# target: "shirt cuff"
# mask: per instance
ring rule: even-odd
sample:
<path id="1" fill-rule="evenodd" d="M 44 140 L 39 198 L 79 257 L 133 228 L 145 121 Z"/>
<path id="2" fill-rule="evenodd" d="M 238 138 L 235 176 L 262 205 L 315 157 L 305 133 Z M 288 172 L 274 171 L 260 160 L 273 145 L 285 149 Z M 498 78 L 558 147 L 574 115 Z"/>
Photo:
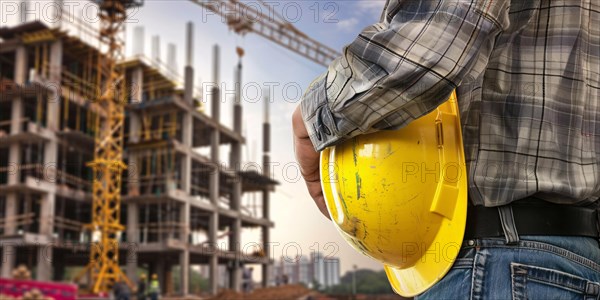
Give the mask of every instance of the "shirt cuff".
<path id="1" fill-rule="evenodd" d="M 306 91 L 300 104 L 303 120 L 309 135 L 309 137 L 316 151 L 321 151 L 327 147 L 333 145 L 337 142 L 341 141 L 343 137 L 339 135 L 332 113 L 328 104 L 326 85 L 327 85 L 327 73 L 325 73 L 313 81 L 307 91 Z"/>

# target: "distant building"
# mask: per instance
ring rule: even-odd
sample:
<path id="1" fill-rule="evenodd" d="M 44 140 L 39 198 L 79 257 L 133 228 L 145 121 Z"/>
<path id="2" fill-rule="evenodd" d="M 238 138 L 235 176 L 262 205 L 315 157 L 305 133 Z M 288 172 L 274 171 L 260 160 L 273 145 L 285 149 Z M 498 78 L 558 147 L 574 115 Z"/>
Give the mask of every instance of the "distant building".
<path id="1" fill-rule="evenodd" d="M 321 252 L 313 252 L 309 258 L 302 256 L 297 259 L 285 258 L 282 257 L 278 263 L 276 263 L 272 270 L 272 285 L 284 284 L 284 277 L 288 278 L 288 284 L 303 284 L 311 288 L 316 281 L 321 289 L 340 284 L 340 259 L 337 257 L 325 257 Z"/>
<path id="2" fill-rule="evenodd" d="M 339 258 L 335 257 L 331 257 L 333 258 L 328 258 L 324 260 L 325 270 L 325 283 L 324 285 L 328 287 L 340 284 L 340 262 Z"/>

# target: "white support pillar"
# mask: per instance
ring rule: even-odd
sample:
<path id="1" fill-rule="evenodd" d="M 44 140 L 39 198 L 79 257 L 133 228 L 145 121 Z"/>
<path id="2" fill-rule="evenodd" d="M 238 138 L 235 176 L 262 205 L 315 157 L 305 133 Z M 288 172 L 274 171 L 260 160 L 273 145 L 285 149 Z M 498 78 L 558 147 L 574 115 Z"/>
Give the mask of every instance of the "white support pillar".
<path id="1" fill-rule="evenodd" d="M 53 224 L 55 204 L 55 193 L 48 193 L 43 195 L 41 201 L 41 213 L 40 234 L 44 235 L 51 236 L 53 232 Z M 38 248 L 38 258 L 36 272 L 36 279 L 40 281 L 50 281 L 52 276 L 52 254 L 53 250 L 51 245 L 40 245 Z"/>
<path id="2" fill-rule="evenodd" d="M 230 236 L 230 250 L 236 254 L 230 278 L 231 288 L 236 291 L 241 291 L 241 283 L 242 271 L 240 259 L 241 255 L 241 233 L 242 229 L 241 220 L 239 217 L 234 219 L 232 226 L 232 233 Z M 242 186 L 242 180 L 239 174 L 242 168 L 242 162 L 241 155 L 242 145 L 238 140 L 232 144 L 231 148 L 230 165 L 236 173 L 236 178 L 232 187 L 233 191 L 231 197 L 231 209 L 241 214 Z M 242 129 L 242 93 L 241 89 L 242 83 L 242 67 L 241 60 L 235 70 L 235 100 L 233 110 L 233 127 L 235 132 L 241 135 Z"/>
<path id="3" fill-rule="evenodd" d="M 132 86 L 132 92 L 130 101 L 134 104 L 143 102 L 143 83 L 144 85 L 143 71 L 141 67 L 136 67 L 132 72 L 131 84 Z"/>
<path id="4" fill-rule="evenodd" d="M 182 129 L 182 142 L 186 149 L 193 151 L 193 117 L 190 112 L 185 111 L 183 117 L 181 121 Z M 191 153 L 185 153 L 181 163 L 182 171 L 181 173 L 182 175 L 181 179 L 182 189 L 187 195 L 191 194 L 191 187 L 192 165 Z"/>
<path id="5" fill-rule="evenodd" d="M 27 51 L 26 46 L 22 45 L 17 47 L 15 54 L 15 63 L 14 78 L 14 82 L 19 85 L 22 85 L 26 83 L 28 74 L 27 65 Z"/>
<path id="6" fill-rule="evenodd" d="M 42 195 L 40 211 L 40 234 L 49 236 L 50 237 L 53 235 L 54 229 L 53 223 L 55 215 L 55 195 L 52 191 Z M 55 174 L 57 166 L 56 165 L 58 154 L 58 146 L 56 141 L 49 141 L 44 148 L 44 176 L 48 176 L 51 178 L 44 178 L 44 180 L 48 180 L 52 178 L 56 178 Z M 48 184 L 56 184 L 53 181 Z"/>
<path id="7" fill-rule="evenodd" d="M 137 203 L 127 203 L 127 225 L 126 230 L 128 246 L 128 249 L 139 249 L 139 222 L 138 218 L 139 214 L 139 207 Z M 137 258 L 138 251 L 133 251 L 132 255 L 127 255 L 126 268 L 126 274 L 129 279 L 133 281 L 137 281 L 137 275 L 138 256 Z"/>
<path id="8" fill-rule="evenodd" d="M 1 244 L 3 249 L 3 253 L 0 277 L 9 278 L 16 264 L 16 255 L 17 247 L 13 244 Z M 17 209 L 17 199 L 18 197 L 16 193 L 12 193 L 7 195 L 6 199 L 5 208 L 5 214 L 6 218 L 10 218 L 12 216 L 16 216 L 18 212 Z M 16 234 L 16 222 L 6 222 L 4 230 L 4 235 L 11 235 Z"/>
<path id="9" fill-rule="evenodd" d="M 11 125 L 10 134 L 13 135 L 20 133 L 22 130 L 22 121 L 24 113 L 23 103 L 22 98 L 18 97 L 13 99 L 12 103 L 11 118 Z"/>
<path id="10" fill-rule="evenodd" d="M 61 76 L 63 52 L 63 45 L 61 40 L 57 40 L 52 43 L 50 51 L 50 74 L 49 83 L 52 87 L 52 91 L 48 99 L 46 121 L 47 119 L 47 128 L 53 131 L 58 131 L 60 124 L 60 118 L 58 118 L 60 110 L 60 100 L 61 96 L 60 92 Z"/>
<path id="11" fill-rule="evenodd" d="M 218 210 L 220 194 L 219 193 L 219 175 L 220 155 L 219 157 L 220 133 L 218 128 L 213 128 L 211 132 L 211 159 L 215 167 L 211 171 L 209 179 L 209 188 L 210 200 L 214 210 L 209 218 L 209 222 L 208 239 L 214 249 L 210 255 L 209 262 L 209 277 L 210 283 L 209 287 L 211 294 L 216 295 L 218 291 L 218 279 L 219 275 L 218 264 L 218 258 L 216 253 L 217 243 L 217 236 L 219 220 Z M 218 124 L 220 121 L 220 91 L 218 87 L 219 83 L 219 75 L 220 51 L 218 45 L 215 45 L 213 49 L 213 79 L 215 86 L 212 91 L 212 119 Z"/>
<path id="12" fill-rule="evenodd" d="M 186 65 L 184 71 L 185 80 L 184 87 L 184 97 L 186 102 L 193 104 L 194 71 L 193 66 L 193 57 L 194 59 L 193 51 L 194 41 L 193 37 L 194 31 L 194 26 L 192 22 L 188 22 L 186 28 Z"/>
<path id="13" fill-rule="evenodd" d="M 8 168 L 9 166 L 8 179 L 8 185 L 15 185 L 19 183 L 20 179 L 21 159 L 21 148 L 19 142 L 15 142 L 10 145 L 9 150 L 9 163 Z"/>
<path id="14" fill-rule="evenodd" d="M 21 155 L 19 143 L 12 143 L 9 148 L 9 167 L 11 170 L 8 174 L 8 185 L 18 184 L 20 175 L 20 157 Z M 2 261 L 1 276 L 6 278 L 10 277 L 12 272 L 16 265 L 17 248 L 15 245 L 3 244 L 3 254 Z M 7 218 L 16 216 L 18 212 L 17 206 L 18 202 L 18 194 L 13 192 L 6 195 L 6 200 L 5 215 Z M 11 222 L 7 222 L 4 231 L 4 235 L 13 235 L 17 233 L 16 223 L 13 221 Z M 15 111 L 13 107 L 13 118 L 15 115 Z M 10 125 L 14 128 L 15 124 Z M 19 103 L 21 103 L 19 98 Z"/>
<path id="15" fill-rule="evenodd" d="M 136 196 L 140 194 L 139 185 L 139 179 L 142 166 L 138 164 L 138 154 L 135 152 L 129 152 L 128 171 L 128 194 L 131 196 Z M 141 67 L 137 67 L 132 72 L 131 84 L 132 86 L 132 92 L 130 102 L 134 104 L 143 102 L 143 72 Z M 140 141 L 142 127 L 141 124 L 141 119 L 139 113 L 132 110 L 129 116 L 129 142 L 136 143 Z M 137 222 L 135 224 L 137 227 Z"/>

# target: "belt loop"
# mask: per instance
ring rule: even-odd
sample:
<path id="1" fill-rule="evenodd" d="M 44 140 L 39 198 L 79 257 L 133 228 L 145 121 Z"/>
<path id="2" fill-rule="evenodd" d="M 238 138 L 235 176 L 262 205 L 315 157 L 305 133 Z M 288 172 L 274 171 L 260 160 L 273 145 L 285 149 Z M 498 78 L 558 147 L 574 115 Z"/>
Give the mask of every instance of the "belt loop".
<path id="1" fill-rule="evenodd" d="M 587 298 L 585 299 L 600 299 L 600 284 L 592 282 L 588 282 L 586 288 L 586 296 L 591 296 Z"/>
<path id="2" fill-rule="evenodd" d="M 515 223 L 513 214 L 512 205 L 507 205 L 498 207 L 499 215 L 502 227 L 506 240 L 506 244 L 515 244 L 519 242 L 519 237 Z"/>
<path id="3" fill-rule="evenodd" d="M 598 245 L 600 249 L 600 205 L 598 205 L 598 207 L 596 209 L 596 225 L 598 237 Z"/>

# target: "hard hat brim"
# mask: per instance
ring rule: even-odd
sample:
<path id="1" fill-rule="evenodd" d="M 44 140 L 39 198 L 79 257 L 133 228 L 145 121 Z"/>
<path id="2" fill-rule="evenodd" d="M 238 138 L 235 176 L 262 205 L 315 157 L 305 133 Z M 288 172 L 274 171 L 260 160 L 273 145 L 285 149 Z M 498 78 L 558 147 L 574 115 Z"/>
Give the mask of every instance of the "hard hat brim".
<path id="1" fill-rule="evenodd" d="M 461 246 L 464 235 L 464 229 L 466 225 L 467 197 L 467 191 L 465 187 L 458 194 L 459 199 L 454 210 L 454 215 L 452 219 L 444 219 L 443 223 L 433 243 L 426 249 L 422 249 L 424 252 L 422 259 L 418 260 L 414 266 L 404 269 L 396 268 L 391 266 L 385 265 L 384 266 L 389 282 L 396 293 L 404 297 L 414 297 L 424 292 L 438 282 L 448 273 L 455 261 Z"/>

